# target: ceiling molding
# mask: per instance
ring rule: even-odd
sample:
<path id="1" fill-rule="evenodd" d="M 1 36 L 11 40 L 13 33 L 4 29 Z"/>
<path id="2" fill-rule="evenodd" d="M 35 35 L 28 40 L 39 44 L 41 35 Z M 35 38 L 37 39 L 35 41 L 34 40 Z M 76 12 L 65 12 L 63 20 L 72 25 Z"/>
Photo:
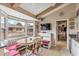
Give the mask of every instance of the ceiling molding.
<path id="1" fill-rule="evenodd" d="M 20 12 L 14 10 L 5 6 L 1 5 L 0 4 L 0 8 L 1 12 L 6 14 L 6 15 L 15 17 L 20 18 L 25 20 L 29 20 L 38 21 L 38 20 L 34 18 L 24 14 Z M 15 13 L 16 13 L 16 14 L 15 15 Z"/>
<path id="2" fill-rule="evenodd" d="M 67 3 L 65 4 L 61 4 L 61 5 L 56 7 L 47 13 L 38 15 L 37 18 L 41 17 L 45 17 L 58 10 L 71 4 Z"/>
<path id="3" fill-rule="evenodd" d="M 35 15 L 27 11 L 20 7 L 18 6 L 22 3 L 14 3 L 12 6 L 14 10 L 18 11 L 22 13 L 30 16 L 35 18 Z"/>
<path id="4" fill-rule="evenodd" d="M 3 5 L 12 9 L 20 12 L 24 14 L 32 17 L 35 18 L 35 15 L 25 10 L 18 6 L 22 3 L 6 3 L 2 4 L 4 3 L 0 4 Z"/>
<path id="5" fill-rule="evenodd" d="M 20 7 L 15 8 L 13 9 L 22 13 L 35 18 L 35 15 L 25 10 Z"/>
<path id="6" fill-rule="evenodd" d="M 51 5 L 51 7 L 55 6 L 56 3 L 31 3 L 27 4 L 29 3 L 24 3 L 23 5 L 23 3 L 19 6 L 22 8 L 25 10 L 26 10 L 37 16 L 37 15 L 41 13 L 45 10 L 49 8 Z"/>
<path id="7" fill-rule="evenodd" d="M 42 17 L 43 18 L 56 11 L 68 5 L 70 4 L 57 3 L 56 2 L 55 6 L 51 6 L 46 9 L 37 15 L 35 15 L 28 11 L 23 9 L 23 8 L 20 7 L 20 4 L 22 3 L 5 3 L 4 5 L 9 7 L 10 8 L 20 12 L 26 15 L 30 16 L 34 18 L 41 18 Z"/>
<path id="8" fill-rule="evenodd" d="M 19 3 L 10 3 L 11 5 L 11 7 L 16 8 L 21 4 Z"/>
<path id="9" fill-rule="evenodd" d="M 63 4 L 61 3 L 56 3 L 55 6 L 51 6 L 45 10 L 40 13 L 41 14 L 36 15 L 36 19 L 37 18 L 48 13 L 49 12 L 58 7 Z"/>

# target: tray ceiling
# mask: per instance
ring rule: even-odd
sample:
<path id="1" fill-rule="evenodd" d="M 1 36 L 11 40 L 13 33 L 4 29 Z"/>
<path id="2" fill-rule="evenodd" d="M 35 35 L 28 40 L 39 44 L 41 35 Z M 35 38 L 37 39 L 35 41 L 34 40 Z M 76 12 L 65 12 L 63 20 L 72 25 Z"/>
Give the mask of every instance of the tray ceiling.
<path id="1" fill-rule="evenodd" d="M 27 11 L 33 13 L 31 14 L 37 15 L 45 10 L 51 6 L 55 6 L 55 3 L 23 3 L 18 6 L 20 7 Z"/>

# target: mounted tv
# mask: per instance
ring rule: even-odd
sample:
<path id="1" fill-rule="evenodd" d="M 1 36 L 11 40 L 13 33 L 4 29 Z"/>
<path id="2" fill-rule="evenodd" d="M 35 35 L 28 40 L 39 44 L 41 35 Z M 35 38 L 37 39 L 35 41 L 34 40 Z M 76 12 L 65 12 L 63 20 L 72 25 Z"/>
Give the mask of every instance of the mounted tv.
<path id="1" fill-rule="evenodd" d="M 47 24 L 41 24 L 41 30 L 51 30 L 51 24 L 49 23 L 45 23 Z"/>

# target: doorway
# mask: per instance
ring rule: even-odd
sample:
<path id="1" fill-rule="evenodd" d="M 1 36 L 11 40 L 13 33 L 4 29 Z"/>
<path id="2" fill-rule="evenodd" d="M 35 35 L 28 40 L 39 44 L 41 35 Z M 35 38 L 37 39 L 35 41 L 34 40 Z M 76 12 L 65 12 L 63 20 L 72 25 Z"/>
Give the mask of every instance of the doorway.
<path id="1" fill-rule="evenodd" d="M 57 40 L 56 44 L 59 46 L 61 47 L 59 48 L 67 48 L 67 20 L 63 20 L 61 21 L 56 21 L 56 30 L 57 36 Z"/>
<path id="2" fill-rule="evenodd" d="M 66 20 L 64 21 L 57 21 L 57 37 L 58 41 L 67 41 L 67 21 Z"/>

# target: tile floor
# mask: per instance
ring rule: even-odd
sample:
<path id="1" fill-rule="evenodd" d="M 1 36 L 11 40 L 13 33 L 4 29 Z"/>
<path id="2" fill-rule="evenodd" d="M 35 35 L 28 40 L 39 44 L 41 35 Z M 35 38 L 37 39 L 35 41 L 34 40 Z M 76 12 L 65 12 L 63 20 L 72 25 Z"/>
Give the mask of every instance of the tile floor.
<path id="1" fill-rule="evenodd" d="M 36 56 L 71 56 L 71 55 L 67 49 L 66 46 L 66 42 L 62 41 L 59 41 L 55 44 L 57 45 L 51 48 L 52 49 L 40 48 L 40 53 Z M 34 56 L 33 54 L 32 56 Z"/>
<path id="2" fill-rule="evenodd" d="M 41 48 L 40 55 L 41 56 L 71 56 L 71 55 L 67 49 L 66 46 L 66 42 L 62 41 L 58 41 L 56 44 L 56 46 L 51 48 L 52 49 Z"/>

